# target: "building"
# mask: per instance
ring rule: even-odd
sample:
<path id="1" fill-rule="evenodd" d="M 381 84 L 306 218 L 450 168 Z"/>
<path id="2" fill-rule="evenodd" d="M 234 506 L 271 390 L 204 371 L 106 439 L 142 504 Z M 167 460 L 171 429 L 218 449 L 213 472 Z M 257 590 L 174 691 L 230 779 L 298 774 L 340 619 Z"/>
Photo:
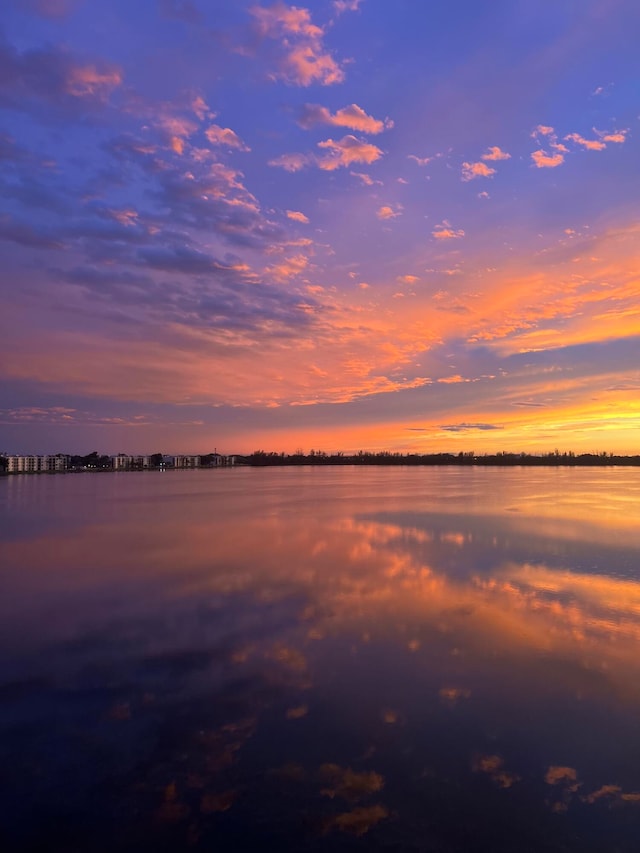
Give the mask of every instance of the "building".
<path id="1" fill-rule="evenodd" d="M 174 467 L 180 469 L 192 469 L 200 467 L 200 456 L 196 455 L 179 455 L 174 457 Z"/>
<path id="2" fill-rule="evenodd" d="M 7 461 L 7 473 L 50 473 L 67 471 L 67 457 L 62 454 L 51 455 L 10 455 L 6 457 Z"/>

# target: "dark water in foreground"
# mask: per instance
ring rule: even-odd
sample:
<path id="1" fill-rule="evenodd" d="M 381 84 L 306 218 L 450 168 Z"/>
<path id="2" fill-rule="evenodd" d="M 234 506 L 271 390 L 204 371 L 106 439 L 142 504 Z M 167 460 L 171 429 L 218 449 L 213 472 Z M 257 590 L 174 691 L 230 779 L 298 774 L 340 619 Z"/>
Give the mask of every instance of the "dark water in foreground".
<path id="1" fill-rule="evenodd" d="M 0 808 L 3 814 L 2 850 L 93 851 L 269 850 L 284 851 L 637 851 L 640 846 L 640 472 L 635 470 L 429 469 L 336 468 L 13 477 L 0 480 Z"/>

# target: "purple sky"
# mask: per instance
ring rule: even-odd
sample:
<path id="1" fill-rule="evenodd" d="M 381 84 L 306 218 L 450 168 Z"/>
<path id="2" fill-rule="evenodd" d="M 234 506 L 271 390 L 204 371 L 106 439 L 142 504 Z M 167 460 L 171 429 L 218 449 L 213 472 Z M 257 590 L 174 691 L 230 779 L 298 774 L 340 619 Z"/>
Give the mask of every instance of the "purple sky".
<path id="1" fill-rule="evenodd" d="M 439 4 L 407 0 L 318 0 L 305 6 L 237 0 L 5 0 L 0 13 L 0 247 L 1 253 L 0 451 L 206 452 L 387 449 L 416 452 L 573 449 L 640 452 L 640 179 L 638 139 L 640 108 L 640 7 L 635 0 L 504 0 Z"/>

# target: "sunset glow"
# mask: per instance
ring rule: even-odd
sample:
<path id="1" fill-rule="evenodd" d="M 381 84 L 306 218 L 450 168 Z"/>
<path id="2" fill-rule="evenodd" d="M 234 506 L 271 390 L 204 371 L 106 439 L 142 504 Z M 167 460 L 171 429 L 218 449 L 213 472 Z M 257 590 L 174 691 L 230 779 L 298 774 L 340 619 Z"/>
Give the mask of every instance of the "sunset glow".
<path id="1" fill-rule="evenodd" d="M 640 258 L 638 48 L 640 9 L 632 0 L 441 5 L 404 0 L 314 0 L 303 7 L 269 0 L 144 0 L 138 4 L 84 0 L 8 0 L 0 14 L 0 245 L 2 253 L 0 451 L 9 453 L 146 451 L 250 453 L 255 450 L 451 452 L 640 452 Z"/>

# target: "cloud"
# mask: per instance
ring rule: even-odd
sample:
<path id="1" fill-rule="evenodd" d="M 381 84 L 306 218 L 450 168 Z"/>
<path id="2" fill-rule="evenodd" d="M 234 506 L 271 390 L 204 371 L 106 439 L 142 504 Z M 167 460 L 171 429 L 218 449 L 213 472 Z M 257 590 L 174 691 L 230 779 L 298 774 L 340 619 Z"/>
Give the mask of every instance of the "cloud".
<path id="1" fill-rule="evenodd" d="M 321 169 L 331 171 L 341 167 L 346 167 L 354 163 L 363 163 L 370 164 L 380 158 L 384 152 L 376 146 L 351 135 L 346 135 L 340 140 L 327 139 L 318 143 L 318 147 L 327 151 L 326 155 L 318 157 L 317 164 Z"/>
<path id="2" fill-rule="evenodd" d="M 265 271 L 271 277 L 279 281 L 285 281 L 298 275 L 305 270 L 308 265 L 309 261 L 307 257 L 302 255 L 287 257 L 277 264 L 269 266 Z"/>
<path id="3" fill-rule="evenodd" d="M 378 181 L 374 181 L 368 174 L 351 171 L 350 174 L 355 177 L 359 179 L 363 185 L 367 186 L 371 186 L 375 184 L 381 184 L 382 182 Z"/>
<path id="4" fill-rule="evenodd" d="M 481 431 L 500 430 L 504 427 L 495 424 L 479 423 L 469 423 L 464 422 L 456 424 L 440 425 L 438 428 L 446 432 L 452 432 L 456 433 L 458 432 Z"/>
<path id="5" fill-rule="evenodd" d="M 47 249 L 61 249 L 65 246 L 63 239 L 49 229 L 37 229 L 27 223 L 22 223 L 13 219 L 8 215 L 0 215 L 0 241 L 11 242 L 28 248 Z"/>
<path id="6" fill-rule="evenodd" d="M 476 162 L 472 163 L 468 162 L 464 162 L 462 168 L 462 181 L 469 181 L 478 177 L 492 177 L 496 172 L 495 168 L 488 167 L 484 162 Z"/>
<path id="7" fill-rule="evenodd" d="M 259 36 L 278 42 L 279 54 L 276 61 L 277 70 L 272 76 L 290 84 L 306 87 L 314 83 L 329 85 L 343 82 L 345 74 L 331 54 L 325 51 L 323 43 L 324 29 L 312 23 L 309 10 L 288 5 L 280 0 L 270 7 L 253 6 L 248 10 L 254 18 Z"/>
<path id="8" fill-rule="evenodd" d="M 406 275 L 401 275 L 396 278 L 396 281 L 401 284 L 412 285 L 420 281 L 419 277 L 414 275 L 408 274 L 404 274 Z"/>
<path id="9" fill-rule="evenodd" d="M 398 217 L 402 215 L 402 206 L 398 204 L 392 206 L 390 205 L 383 205 L 378 209 L 376 214 L 379 219 L 384 220 L 392 219 Z"/>
<path id="10" fill-rule="evenodd" d="M 205 136 L 212 145 L 217 145 L 235 149 L 246 152 L 251 150 L 234 131 L 229 128 L 223 128 L 214 124 L 205 130 Z"/>
<path id="11" fill-rule="evenodd" d="M 577 782 L 577 773 L 574 768 L 565 766 L 557 766 L 551 765 L 548 769 L 545 775 L 545 782 L 549 785 L 569 785 L 571 791 L 577 790 L 579 786 Z"/>
<path id="12" fill-rule="evenodd" d="M 389 815 L 388 809 L 381 805 L 378 804 L 370 806 L 356 808 L 349 812 L 339 814 L 328 819 L 327 828 L 328 830 L 336 828 L 357 836 L 361 836 L 365 834 L 382 820 L 386 819 Z"/>
<path id="13" fill-rule="evenodd" d="M 316 104 L 305 104 L 302 109 L 297 123 L 305 129 L 321 124 L 348 128 L 353 130 L 371 134 L 378 134 L 394 126 L 391 119 L 378 120 L 369 115 L 358 105 L 352 104 L 339 110 L 333 115 L 326 107 Z"/>
<path id="14" fill-rule="evenodd" d="M 0 42 L 0 102 L 17 109 L 29 109 L 33 102 L 40 101 L 69 111 L 101 106 L 105 104 L 114 90 L 122 85 L 123 77 L 121 69 L 114 64 L 102 61 L 86 62 L 61 49 L 50 47 L 20 53 L 5 43 Z"/>
<path id="15" fill-rule="evenodd" d="M 607 142 L 621 144 L 625 142 L 628 133 L 628 129 L 620 131 L 600 131 L 593 129 L 598 139 L 588 139 L 577 133 L 571 133 L 564 137 L 566 141 L 571 141 L 583 147 L 587 150 L 599 151 L 605 149 Z"/>
<path id="16" fill-rule="evenodd" d="M 406 157 L 415 161 L 421 167 L 426 165 L 436 158 L 432 157 L 420 157 L 414 154 L 410 154 Z"/>
<path id="17" fill-rule="evenodd" d="M 600 137 L 606 142 L 611 142 L 621 144 L 625 142 L 628 132 L 630 130 L 626 129 L 621 131 L 617 131 L 600 133 L 599 130 L 595 132 L 602 136 Z"/>
<path id="18" fill-rule="evenodd" d="M 475 758 L 472 765 L 474 772 L 479 772 L 487 774 L 499 787 L 507 789 L 520 780 L 519 776 L 504 768 L 504 759 L 498 755 L 480 755 Z"/>
<path id="19" fill-rule="evenodd" d="M 286 214 L 289 219 L 300 223 L 307 224 L 309 223 L 309 218 L 303 213 L 298 211 L 288 210 L 287 209 Z"/>
<path id="20" fill-rule="evenodd" d="M 588 150 L 602 150 L 606 148 L 606 144 L 599 140 L 589 140 L 577 133 L 571 133 L 564 137 L 565 140 L 572 141 Z"/>
<path id="21" fill-rule="evenodd" d="M 349 767 L 343 768 L 335 764 L 325 764 L 320 767 L 319 774 L 323 783 L 328 786 L 321 791 L 321 795 L 333 798 L 339 797 L 350 802 L 355 802 L 372 794 L 381 791 L 384 786 L 384 778 L 379 774 L 373 771 L 355 772 Z"/>
<path id="22" fill-rule="evenodd" d="M 550 126 L 547 126 L 540 124 L 533 130 L 531 134 L 532 138 L 536 138 L 538 136 L 550 136 L 554 134 L 554 128 Z"/>
<path id="23" fill-rule="evenodd" d="M 352 135 L 347 135 L 339 140 L 328 139 L 317 143 L 318 147 L 327 153 L 320 154 L 312 153 L 307 154 L 293 153 L 281 155 L 269 161 L 267 165 L 281 167 L 288 171 L 295 172 L 309 165 L 314 165 L 325 171 L 333 171 L 342 167 L 347 167 L 354 163 L 363 163 L 370 164 L 380 158 L 383 154 L 382 150 L 376 146 Z"/>
<path id="24" fill-rule="evenodd" d="M 559 152 L 555 154 L 550 154 L 540 149 L 533 152 L 531 155 L 532 160 L 537 168 L 554 168 L 560 166 L 564 161 L 564 155 Z"/>
<path id="25" fill-rule="evenodd" d="M 357 11 L 359 7 L 362 0 L 333 0 L 333 6 L 336 11 L 338 15 L 342 14 L 348 11 Z"/>
<path id="26" fill-rule="evenodd" d="M 444 219 L 443 222 L 435 226 L 435 228 L 432 232 L 433 237 L 438 240 L 445 240 L 461 238 L 465 236 L 465 232 L 461 229 L 457 230 L 453 229 L 450 222 Z"/>
<path id="27" fill-rule="evenodd" d="M 485 154 L 481 155 L 483 160 L 492 161 L 496 161 L 510 159 L 511 155 L 507 152 L 503 151 L 497 146 L 491 146 Z"/>
<path id="28" fill-rule="evenodd" d="M 300 153 L 290 153 L 281 155 L 268 161 L 268 166 L 280 167 L 290 172 L 296 172 L 303 169 L 313 161 L 313 157 L 309 155 Z"/>

